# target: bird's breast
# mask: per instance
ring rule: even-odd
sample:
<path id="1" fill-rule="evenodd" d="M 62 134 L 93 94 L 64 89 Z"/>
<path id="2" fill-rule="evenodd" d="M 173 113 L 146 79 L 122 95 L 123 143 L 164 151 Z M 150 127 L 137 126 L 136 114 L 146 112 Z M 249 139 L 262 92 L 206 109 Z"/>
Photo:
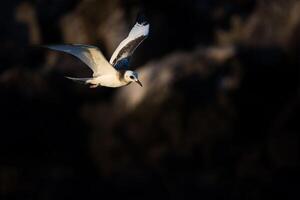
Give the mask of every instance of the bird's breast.
<path id="1" fill-rule="evenodd" d="M 101 76 L 94 78 L 94 84 L 100 84 L 101 86 L 112 87 L 119 87 L 129 84 L 123 80 L 120 79 L 118 75 L 104 75 L 102 76 Z"/>

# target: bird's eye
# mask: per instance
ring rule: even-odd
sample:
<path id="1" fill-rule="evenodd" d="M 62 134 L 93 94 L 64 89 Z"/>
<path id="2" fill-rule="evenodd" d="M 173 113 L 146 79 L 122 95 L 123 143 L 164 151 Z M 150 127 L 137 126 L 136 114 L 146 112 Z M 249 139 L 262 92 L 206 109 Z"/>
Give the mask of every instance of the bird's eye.
<path id="1" fill-rule="evenodd" d="M 134 79 L 134 76 L 130 76 L 130 79 Z"/>

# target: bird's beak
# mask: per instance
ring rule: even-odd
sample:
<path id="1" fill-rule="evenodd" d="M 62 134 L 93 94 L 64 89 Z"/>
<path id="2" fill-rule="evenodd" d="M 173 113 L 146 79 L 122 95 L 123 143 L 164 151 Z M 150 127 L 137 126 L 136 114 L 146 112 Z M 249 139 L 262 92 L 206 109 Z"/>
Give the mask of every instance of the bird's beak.
<path id="1" fill-rule="evenodd" d="M 136 83 L 140 85 L 142 87 L 143 87 L 142 83 L 138 80 L 136 80 Z"/>

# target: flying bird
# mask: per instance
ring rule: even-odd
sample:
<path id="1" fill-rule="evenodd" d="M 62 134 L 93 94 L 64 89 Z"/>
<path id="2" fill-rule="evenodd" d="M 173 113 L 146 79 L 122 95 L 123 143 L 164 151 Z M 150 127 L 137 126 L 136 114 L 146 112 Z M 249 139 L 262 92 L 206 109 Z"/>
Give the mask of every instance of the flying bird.
<path id="1" fill-rule="evenodd" d="M 116 88 L 130 84 L 131 82 L 135 82 L 142 87 L 142 83 L 140 81 L 138 77 L 138 73 L 134 71 L 128 70 L 129 66 L 129 62 L 131 57 L 135 50 L 147 37 L 149 33 L 149 29 L 150 25 L 144 15 L 138 15 L 136 22 L 126 38 L 122 41 L 116 49 L 108 62 L 102 53 L 97 47 L 89 45 L 76 44 L 66 45 L 54 45 L 44 46 L 50 49 L 64 52 L 72 55 L 78 58 L 88 66 L 93 72 L 92 77 L 87 78 L 83 78 L 65 77 L 67 78 L 76 81 L 91 85 L 90 88 L 95 88 L 99 86 L 112 87 Z"/>

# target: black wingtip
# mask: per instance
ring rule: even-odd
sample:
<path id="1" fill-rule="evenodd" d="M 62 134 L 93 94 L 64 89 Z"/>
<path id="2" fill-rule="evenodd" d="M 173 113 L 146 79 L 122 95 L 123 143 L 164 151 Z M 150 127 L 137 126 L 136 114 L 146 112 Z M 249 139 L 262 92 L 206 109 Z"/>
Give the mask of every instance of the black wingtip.
<path id="1" fill-rule="evenodd" d="M 140 13 L 139 13 L 137 17 L 137 18 L 136 22 L 139 24 L 144 25 L 150 24 L 149 23 L 147 19 L 144 14 Z"/>

